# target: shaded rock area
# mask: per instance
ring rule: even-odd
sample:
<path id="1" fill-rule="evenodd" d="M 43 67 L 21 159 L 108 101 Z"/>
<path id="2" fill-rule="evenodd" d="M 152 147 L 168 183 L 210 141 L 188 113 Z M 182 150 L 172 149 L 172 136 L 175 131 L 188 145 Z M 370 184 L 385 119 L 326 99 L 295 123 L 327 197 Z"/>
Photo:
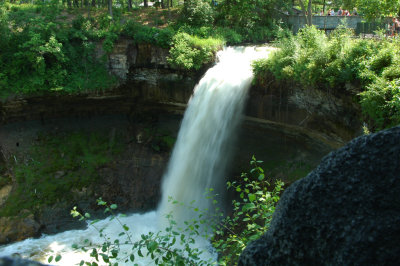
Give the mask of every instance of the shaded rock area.
<path id="1" fill-rule="evenodd" d="M 377 133 L 360 137 L 352 141 L 344 147 L 326 156 L 318 167 L 306 177 L 292 184 L 283 194 L 274 214 L 270 229 L 260 239 L 249 244 L 240 257 L 239 265 L 398 265 L 400 257 L 400 126 Z"/>
<path id="2" fill-rule="evenodd" d="M 102 197 L 106 202 L 118 204 L 118 211 L 125 212 L 143 212 L 155 208 L 160 196 L 160 183 L 173 143 L 165 143 L 164 138 L 172 142 L 178 130 L 181 116 L 169 113 L 161 113 L 154 111 L 144 112 L 140 115 L 134 114 L 130 116 L 114 115 L 70 118 L 48 119 L 40 121 L 35 120 L 24 122 L 17 122 L 4 125 L 0 128 L 0 149 L 5 156 L 5 164 L 12 172 L 15 163 L 20 162 L 24 164 L 32 161 L 32 147 L 41 143 L 40 139 L 48 134 L 52 137 L 63 136 L 69 132 L 83 132 L 88 135 L 100 133 L 108 135 L 110 142 L 119 142 L 122 150 L 109 161 L 100 165 L 96 171 L 97 181 L 88 186 L 77 189 L 73 188 L 65 192 L 69 197 L 68 201 L 58 200 L 53 204 L 49 204 L 29 210 L 29 215 L 20 214 L 14 217 L 0 217 L 0 243 L 6 243 L 37 236 L 42 233 L 51 234 L 70 229 L 84 227 L 85 223 L 80 223 L 70 215 L 70 210 L 76 205 L 81 212 L 89 212 L 94 217 L 104 217 L 103 210 L 96 203 L 96 199 Z M 57 181 L 70 176 L 68 166 L 66 170 L 54 169 L 52 174 Z M 12 181 L 3 187 L 14 187 L 8 192 L 13 194 L 13 189 L 17 189 L 16 182 Z M 61 199 L 65 195 L 59 195 Z"/>

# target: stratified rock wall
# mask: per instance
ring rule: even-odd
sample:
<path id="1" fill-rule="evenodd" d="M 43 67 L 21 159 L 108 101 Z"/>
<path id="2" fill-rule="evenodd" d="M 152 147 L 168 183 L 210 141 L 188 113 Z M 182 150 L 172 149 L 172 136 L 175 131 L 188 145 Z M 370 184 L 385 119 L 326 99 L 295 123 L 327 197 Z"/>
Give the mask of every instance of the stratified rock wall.
<path id="1" fill-rule="evenodd" d="M 312 88 L 301 87 L 293 83 L 281 81 L 277 81 L 271 76 L 271 82 L 262 86 L 255 86 L 251 88 L 247 111 L 247 115 L 264 121 L 271 127 L 275 127 L 280 126 L 287 127 L 289 131 L 305 132 L 310 135 L 319 134 L 316 137 L 336 148 L 340 147 L 355 137 L 362 133 L 361 114 L 359 106 L 354 100 L 353 93 L 338 93 L 333 90 L 324 90 Z"/>
<path id="2" fill-rule="evenodd" d="M 388 130 L 357 138 L 344 147 L 326 156 L 318 167 L 306 177 L 292 184 L 283 194 L 274 215 L 269 231 L 258 240 L 251 243 L 241 255 L 239 265 L 399 265 L 400 259 L 400 126 Z"/>

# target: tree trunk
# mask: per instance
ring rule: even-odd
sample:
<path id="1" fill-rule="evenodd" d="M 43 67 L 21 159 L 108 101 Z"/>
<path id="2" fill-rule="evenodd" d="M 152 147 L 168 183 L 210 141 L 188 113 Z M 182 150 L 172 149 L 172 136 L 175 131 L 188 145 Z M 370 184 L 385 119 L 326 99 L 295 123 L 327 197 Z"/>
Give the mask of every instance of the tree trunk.
<path id="1" fill-rule="evenodd" d="M 108 4 L 109 14 L 111 17 L 112 18 L 113 18 L 112 7 L 112 0 L 108 0 Z"/>
<path id="2" fill-rule="evenodd" d="M 132 9 L 132 0 L 128 0 L 128 11 L 131 11 Z"/>
<path id="3" fill-rule="evenodd" d="M 309 0 L 308 5 L 308 12 L 307 19 L 307 23 L 310 27 L 312 24 L 312 0 Z"/>
<path id="4" fill-rule="evenodd" d="M 312 4 L 312 0 L 308 0 L 308 5 L 306 10 L 306 8 L 303 1 L 301 0 L 299 1 L 301 8 L 305 21 L 305 23 L 309 26 L 313 25 L 312 24 L 312 8 L 311 10 Z"/>
<path id="5" fill-rule="evenodd" d="M 148 0 L 144 0 L 144 7 L 148 7 Z"/>

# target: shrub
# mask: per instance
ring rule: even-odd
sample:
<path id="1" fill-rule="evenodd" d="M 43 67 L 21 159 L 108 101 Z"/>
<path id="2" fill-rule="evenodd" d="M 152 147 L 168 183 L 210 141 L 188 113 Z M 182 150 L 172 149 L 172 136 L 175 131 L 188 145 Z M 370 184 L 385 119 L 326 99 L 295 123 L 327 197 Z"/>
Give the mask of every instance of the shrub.
<path id="1" fill-rule="evenodd" d="M 385 68 L 382 72 L 382 77 L 390 81 L 394 80 L 395 79 L 400 79 L 400 66 L 399 68 L 400 62 L 394 64 L 389 67 Z"/>
<path id="2" fill-rule="evenodd" d="M 275 208 L 277 202 L 283 189 L 283 183 L 280 181 L 276 181 L 275 186 L 271 192 L 271 185 L 267 180 L 264 171 L 259 165 L 263 161 L 257 161 L 254 156 L 251 161 L 252 169 L 249 173 L 244 173 L 241 175 L 242 179 L 242 183 L 232 182 L 227 182 L 228 189 L 232 189 L 239 195 L 238 200 L 232 200 L 233 211 L 232 215 L 225 217 L 216 227 L 214 231 L 214 237 L 213 245 L 222 256 L 219 261 L 219 265 L 233 265 L 237 263 L 240 255 L 249 242 L 256 240 L 268 230 Z"/>
<path id="3" fill-rule="evenodd" d="M 0 59 L 0 80 L 1 88 L 0 93 L 1 97 L 6 97 L 11 94 L 32 94 L 56 91 L 80 92 L 89 90 L 97 90 L 111 87 L 116 84 L 116 80 L 107 73 L 106 65 L 95 58 L 93 41 L 105 37 L 105 47 L 109 52 L 121 27 L 117 24 L 107 26 L 107 30 L 100 30 L 95 27 L 96 23 L 93 19 L 89 19 L 79 16 L 70 23 L 55 19 L 55 15 L 59 14 L 58 7 L 46 7 L 46 13 L 37 14 L 33 8 L 27 8 L 18 7 L 15 13 L 8 13 L 2 8 L 0 14 L 0 33 L 2 37 L 0 41 L 0 48 L 2 52 Z"/>
<path id="4" fill-rule="evenodd" d="M 393 126 L 400 124 L 400 79 L 396 79 L 392 81 L 387 81 L 380 78 L 375 82 L 369 85 L 365 91 L 360 94 L 361 98 L 360 102 L 364 113 L 371 119 L 373 120 L 373 126 L 375 126 L 375 129 L 381 129 Z"/>
<path id="5" fill-rule="evenodd" d="M 192 26 L 200 27 L 201 26 L 209 26 L 213 25 L 214 19 L 214 12 L 210 5 L 207 1 L 201 0 L 187 0 L 182 10 L 181 17 L 180 19 L 182 23 L 186 23 Z"/>
<path id="6" fill-rule="evenodd" d="M 173 66 L 179 69 L 186 70 L 199 69 L 205 64 L 210 63 L 214 60 L 215 52 L 222 47 L 223 42 L 219 39 L 209 38 L 205 39 L 190 35 L 183 32 L 179 32 L 173 37 L 172 44 L 173 45 L 170 50 L 170 57 L 166 60 Z"/>
<path id="7" fill-rule="evenodd" d="M 304 88 L 311 87 L 323 89 L 327 88 L 346 93 L 347 84 L 352 84 L 359 92 L 366 91 L 362 96 L 363 101 L 361 105 L 371 122 L 376 124 L 370 126 L 380 128 L 392 125 L 397 121 L 393 114 L 395 106 L 391 103 L 392 95 L 388 91 L 394 92 L 388 87 L 393 87 L 390 82 L 396 80 L 400 77 L 400 53 L 398 47 L 399 43 L 397 39 L 389 41 L 385 39 L 377 41 L 351 38 L 353 32 L 341 26 L 327 38 L 323 32 L 318 30 L 314 27 L 304 27 L 296 37 L 289 34 L 278 42 L 279 50 L 272 54 L 268 59 L 256 61 L 253 65 L 255 80 L 261 84 L 265 84 L 271 74 L 278 80 L 285 80 L 301 84 Z M 380 111 L 376 115 L 373 110 Z M 389 115 L 384 119 L 383 114 Z M 388 108 L 393 111 L 388 112 Z M 353 91 L 349 93 L 358 93 Z"/>
<path id="8" fill-rule="evenodd" d="M 378 53 L 373 55 L 371 59 L 369 61 L 369 69 L 379 75 L 383 72 L 384 69 L 388 67 L 393 63 L 395 55 L 395 52 L 391 46 L 380 49 Z"/>
<path id="9" fill-rule="evenodd" d="M 144 26 L 130 19 L 124 26 L 122 33 L 134 39 L 135 43 L 145 43 L 157 45 L 164 48 L 169 48 L 173 37 L 176 32 L 170 27 L 163 29 L 152 28 Z"/>
<path id="10" fill-rule="evenodd" d="M 239 44 L 243 42 L 243 37 L 239 32 L 234 29 L 233 29 L 226 27 L 217 27 L 216 30 L 215 35 L 225 40 L 227 44 L 232 44 L 230 45 Z"/>

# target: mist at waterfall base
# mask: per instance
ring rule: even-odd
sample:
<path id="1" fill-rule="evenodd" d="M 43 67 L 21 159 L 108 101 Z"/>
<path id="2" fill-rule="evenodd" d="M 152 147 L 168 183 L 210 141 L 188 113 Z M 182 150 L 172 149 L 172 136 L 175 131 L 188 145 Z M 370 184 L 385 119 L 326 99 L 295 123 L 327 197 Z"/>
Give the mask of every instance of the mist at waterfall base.
<path id="1" fill-rule="evenodd" d="M 195 89 L 184 116 L 175 146 L 166 172 L 163 178 L 162 191 L 162 197 L 157 210 L 142 214 L 133 214 L 120 218 L 122 223 L 128 225 L 134 242 L 141 239 L 141 235 L 150 232 L 156 232 L 165 228 L 167 222 L 165 215 L 171 213 L 175 221 L 184 221 L 196 218 L 198 214 L 193 212 L 179 204 L 173 204 L 167 199 L 171 196 L 174 200 L 187 205 L 192 202 L 195 207 L 202 210 L 207 209 L 212 212 L 214 205 L 211 200 L 206 199 L 205 192 L 211 188 L 221 197 L 225 188 L 225 171 L 232 153 L 232 147 L 236 129 L 240 123 L 248 89 L 251 83 L 252 75 L 251 61 L 258 58 L 266 58 L 271 49 L 266 47 L 229 47 L 218 53 L 218 62 L 215 66 L 208 70 Z M 82 260 L 91 261 L 89 254 L 72 248 L 72 244 L 82 244 L 87 239 L 95 246 L 101 246 L 104 240 L 95 228 L 89 226 L 84 230 L 72 230 L 49 236 L 44 236 L 38 239 L 29 239 L 5 246 L 0 247 L 0 257 L 18 254 L 26 258 L 46 263 L 49 255 L 62 254 L 62 260 L 52 265 L 69 265 L 78 264 Z M 107 218 L 96 223 L 96 228 L 105 228 L 103 233 L 113 238 L 123 230 L 117 222 Z M 196 247 L 204 250 L 203 259 L 211 258 L 216 260 L 216 255 L 207 239 L 196 239 Z M 134 262 L 140 265 L 151 265 L 153 261 L 149 258 L 141 258 Z M 123 253 L 129 254 L 131 247 L 122 247 L 119 258 L 124 258 Z M 124 261 L 120 261 L 118 265 L 123 265 Z"/>

